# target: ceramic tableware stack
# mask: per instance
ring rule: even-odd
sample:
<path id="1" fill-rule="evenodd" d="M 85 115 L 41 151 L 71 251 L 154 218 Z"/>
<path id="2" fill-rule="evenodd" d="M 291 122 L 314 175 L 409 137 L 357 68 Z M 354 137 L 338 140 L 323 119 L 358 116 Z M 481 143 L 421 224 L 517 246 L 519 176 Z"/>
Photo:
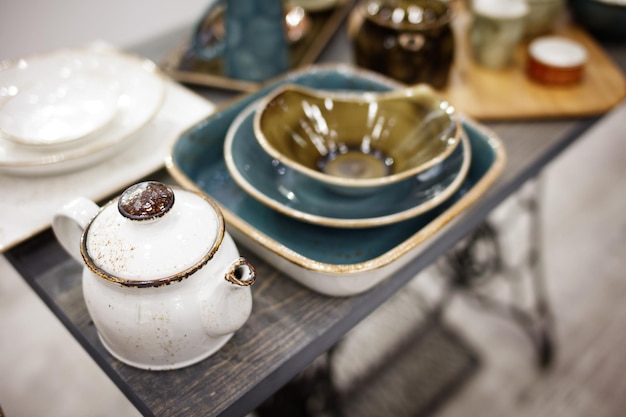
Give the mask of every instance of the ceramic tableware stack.
<path id="1" fill-rule="evenodd" d="M 438 103 L 430 112 L 421 105 L 401 103 L 390 111 L 376 98 L 408 87 L 378 74 L 351 66 L 335 64 L 309 67 L 291 73 L 244 97 L 194 125 L 177 138 L 166 161 L 167 169 L 183 187 L 206 194 L 218 202 L 233 238 L 265 262 L 295 281 L 316 292 L 333 297 L 352 296 L 374 288 L 428 248 L 432 237 L 447 227 L 485 192 L 502 171 L 506 159 L 503 145 L 497 136 L 484 127 L 452 110 L 452 106 L 443 100 L 423 98 L 422 103 Z M 430 123 L 434 139 L 449 128 L 451 119 L 461 117 L 462 129 L 449 134 L 448 140 L 459 141 L 441 161 L 403 180 L 399 178 L 370 193 L 355 195 L 341 193 L 312 176 L 304 174 L 273 157 L 262 147 L 254 130 L 254 122 L 265 102 L 277 95 L 289 83 L 315 90 L 305 100 L 302 95 L 297 106 L 308 116 L 300 119 L 302 128 L 317 134 L 311 136 L 322 150 L 326 132 L 337 138 L 329 143 L 340 144 L 337 124 L 361 120 L 354 129 L 371 124 L 371 139 L 399 135 L 394 126 L 409 126 L 420 132 L 419 127 Z M 340 110 L 348 98 L 369 99 L 366 112 Z M 377 140 L 362 141 L 366 160 L 372 154 L 379 160 Z M 307 139 L 299 133 L 294 148 Z M 399 167 L 402 156 L 397 160 L 382 159 Z M 280 120 L 276 126 L 287 126 L 286 120 Z M 416 119 L 415 113 L 432 117 Z M 363 124 L 363 113 L 369 115 Z M 407 189 L 395 190 L 396 185 Z M 315 98 L 317 91 L 323 99 Z"/>
<path id="2" fill-rule="evenodd" d="M 96 45 L 85 49 L 66 49 L 0 63 L 0 172 L 22 175 L 45 175 L 78 169 L 100 161 L 126 145 L 126 140 L 150 121 L 161 107 L 165 94 L 165 79 L 151 61 L 120 53 L 105 45 Z"/>
<path id="3" fill-rule="evenodd" d="M 287 83 L 243 110 L 232 123 L 224 143 L 224 157 L 232 178 L 251 196 L 272 209 L 302 221 L 325 226 L 344 228 L 357 228 L 388 225 L 414 217 L 438 206 L 453 194 L 463 182 L 470 165 L 470 148 L 458 114 L 452 105 L 439 97 L 429 86 L 423 84 L 382 93 L 317 90 Z"/>

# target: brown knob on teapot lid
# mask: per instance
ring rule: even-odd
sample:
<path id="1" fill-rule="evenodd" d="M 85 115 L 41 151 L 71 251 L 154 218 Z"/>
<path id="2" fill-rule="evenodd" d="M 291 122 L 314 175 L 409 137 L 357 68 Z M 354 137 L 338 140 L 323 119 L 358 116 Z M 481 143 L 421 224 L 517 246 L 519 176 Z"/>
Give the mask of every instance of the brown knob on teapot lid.
<path id="1" fill-rule="evenodd" d="M 174 203 L 174 193 L 172 189 L 164 184 L 154 181 L 148 181 L 129 186 L 121 195 L 118 202 L 118 209 L 121 214 L 128 219 L 142 221 L 161 217 L 171 209 Z"/>

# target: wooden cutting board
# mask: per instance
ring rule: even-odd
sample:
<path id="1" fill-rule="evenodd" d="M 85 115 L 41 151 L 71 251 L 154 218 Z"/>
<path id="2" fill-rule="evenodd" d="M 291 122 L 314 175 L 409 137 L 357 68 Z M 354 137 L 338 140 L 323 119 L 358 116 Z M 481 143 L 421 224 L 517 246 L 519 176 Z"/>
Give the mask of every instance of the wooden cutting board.
<path id="1" fill-rule="evenodd" d="M 469 52 L 468 33 L 471 18 L 459 1 L 454 3 L 457 8 L 454 23 L 457 44 L 455 60 L 447 88 L 441 92 L 457 109 L 474 118 L 481 120 L 509 120 L 585 116 L 590 116 L 604 113 L 622 101 L 626 95 L 626 82 L 623 73 L 597 43 L 583 30 L 572 24 L 566 16 L 555 25 L 554 34 L 566 37 L 584 45 L 588 53 L 588 58 L 583 79 L 579 84 L 568 86 L 549 86 L 538 83 L 529 78 L 525 72 L 528 42 L 524 42 L 518 46 L 512 65 L 508 69 L 496 70 L 484 68 L 474 63 Z"/>

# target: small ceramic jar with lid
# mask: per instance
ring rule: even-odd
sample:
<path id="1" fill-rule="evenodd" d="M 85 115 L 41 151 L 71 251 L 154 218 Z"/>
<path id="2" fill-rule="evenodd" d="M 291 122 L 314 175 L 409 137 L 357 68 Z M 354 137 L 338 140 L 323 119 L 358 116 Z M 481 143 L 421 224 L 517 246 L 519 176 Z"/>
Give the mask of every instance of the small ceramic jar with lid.
<path id="1" fill-rule="evenodd" d="M 446 86 L 454 57 L 455 41 L 451 25 L 452 13 L 448 3 L 438 0 L 363 0 L 357 6 L 351 16 L 350 32 L 353 42 L 355 61 L 357 65 L 376 71 L 408 84 L 426 83 L 439 90 Z"/>

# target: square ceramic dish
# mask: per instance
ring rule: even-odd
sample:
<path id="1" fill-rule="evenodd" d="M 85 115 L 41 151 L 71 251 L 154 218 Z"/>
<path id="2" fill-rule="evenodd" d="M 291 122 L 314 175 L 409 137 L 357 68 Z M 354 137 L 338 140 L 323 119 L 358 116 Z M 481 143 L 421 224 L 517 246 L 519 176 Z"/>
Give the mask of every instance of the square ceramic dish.
<path id="1" fill-rule="evenodd" d="M 334 228 L 305 223 L 270 209 L 245 193 L 232 179 L 225 165 L 223 150 L 224 138 L 233 119 L 247 106 L 280 85 L 294 83 L 317 89 L 384 91 L 400 87 L 398 83 L 376 74 L 343 65 L 310 67 L 306 70 L 294 72 L 253 94 L 246 96 L 194 125 L 180 136 L 174 144 L 166 162 L 169 172 L 184 187 L 207 194 L 221 206 L 229 231 L 237 241 L 292 278 L 317 292 L 332 296 L 349 296 L 368 290 L 395 272 L 422 251 L 428 239 L 457 217 L 484 193 L 502 171 L 505 160 L 503 145 L 495 135 L 473 121 L 463 119 L 463 127 L 470 138 L 472 159 L 468 174 L 459 189 L 445 202 L 435 209 L 408 220 L 385 226 L 351 229 Z"/>

